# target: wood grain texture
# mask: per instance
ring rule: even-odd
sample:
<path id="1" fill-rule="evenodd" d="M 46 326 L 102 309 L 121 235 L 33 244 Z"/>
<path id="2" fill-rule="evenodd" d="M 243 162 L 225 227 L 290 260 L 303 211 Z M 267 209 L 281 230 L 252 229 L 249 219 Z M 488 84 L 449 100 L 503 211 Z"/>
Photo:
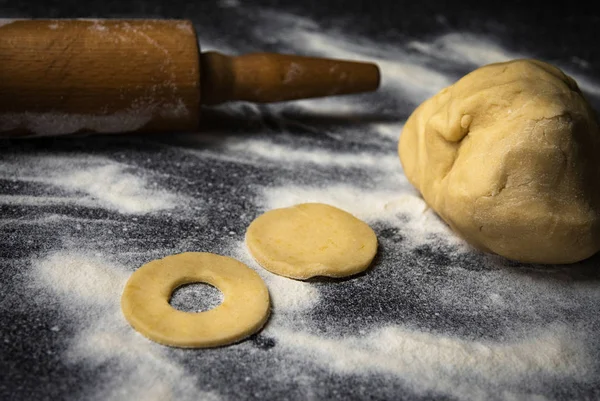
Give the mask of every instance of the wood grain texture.
<path id="1" fill-rule="evenodd" d="M 198 125 L 200 96 L 200 78 L 199 51 L 195 30 L 190 22 L 177 20 L 18 20 L 0 25 L 0 134 L 29 134 L 46 135 L 82 132 L 103 132 L 179 130 L 195 130 Z"/>
<path id="2" fill-rule="evenodd" d="M 370 63 L 282 54 L 268 53 L 253 53 L 235 57 L 231 57 L 215 52 L 206 52 L 201 55 L 202 73 L 202 104 L 216 104 L 233 100 L 241 100 L 262 103 L 368 92 L 376 90 L 380 83 L 380 73 L 377 65 Z"/>

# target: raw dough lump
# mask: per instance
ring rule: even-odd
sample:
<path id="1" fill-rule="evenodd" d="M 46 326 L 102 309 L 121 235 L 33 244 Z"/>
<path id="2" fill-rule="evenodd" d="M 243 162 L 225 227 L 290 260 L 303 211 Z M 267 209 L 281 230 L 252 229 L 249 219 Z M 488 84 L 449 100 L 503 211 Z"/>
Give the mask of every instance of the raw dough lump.
<path id="1" fill-rule="evenodd" d="M 407 178 L 421 193 L 425 201 L 461 236 L 477 248 L 519 261 L 533 263 L 572 263 L 586 258 L 600 250 L 600 131 L 595 115 L 573 79 L 549 64 L 534 60 L 516 60 L 511 62 L 492 64 L 475 70 L 419 106 L 409 118 L 400 137 L 399 154 Z"/>
<path id="2" fill-rule="evenodd" d="M 365 223 L 345 211 L 328 205 L 316 203 L 306 203 L 291 207 L 268 211 L 254 220 L 249 227 L 246 234 L 246 243 L 252 255 L 262 267 L 276 274 L 297 279 L 305 279 L 315 276 L 344 277 L 364 271 L 369 266 L 377 252 L 377 238 L 372 229 Z"/>
<path id="3" fill-rule="evenodd" d="M 159 343 L 170 346 L 192 348 L 214 347 L 234 343 L 258 331 L 267 320 L 270 310 L 270 300 L 268 290 L 264 282 L 255 271 L 235 259 L 210 253 L 196 252 L 190 252 L 170 256 L 147 263 L 133 273 L 125 286 L 121 300 L 121 308 L 126 319 L 135 329 L 148 338 Z M 169 303 L 172 293 L 177 287 L 194 282 L 205 282 L 217 288 L 224 294 L 224 301 L 216 308 L 203 312 L 183 312 L 172 307 Z"/>

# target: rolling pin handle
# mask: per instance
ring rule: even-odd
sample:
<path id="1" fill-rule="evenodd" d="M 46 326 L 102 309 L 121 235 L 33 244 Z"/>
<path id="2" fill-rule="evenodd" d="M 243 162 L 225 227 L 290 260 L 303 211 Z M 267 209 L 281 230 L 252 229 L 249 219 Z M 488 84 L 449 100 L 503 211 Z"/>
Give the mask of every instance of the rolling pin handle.
<path id="1" fill-rule="evenodd" d="M 211 105 L 231 101 L 240 100 L 258 103 L 265 103 L 310 98 L 367 92 L 376 90 L 380 83 L 380 72 L 376 64 L 370 63 L 269 53 L 255 53 L 232 57 L 215 52 L 203 52 L 201 56 L 201 103 Z"/>

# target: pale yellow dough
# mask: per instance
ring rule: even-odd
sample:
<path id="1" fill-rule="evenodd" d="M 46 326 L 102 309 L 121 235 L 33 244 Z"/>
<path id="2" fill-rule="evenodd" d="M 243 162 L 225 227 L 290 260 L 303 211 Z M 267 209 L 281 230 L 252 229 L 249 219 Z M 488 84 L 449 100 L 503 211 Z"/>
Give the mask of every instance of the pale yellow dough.
<path id="1" fill-rule="evenodd" d="M 170 346 L 189 348 L 200 348 L 221 346 L 236 342 L 258 331 L 267 320 L 270 308 L 270 299 L 266 285 L 257 273 L 242 263 L 234 259 L 209 253 L 201 253 L 189 252 L 170 256 L 149 262 L 141 267 L 131 275 L 124 289 L 121 301 L 122 312 L 129 323 L 139 332 L 153 341 Z M 196 282 L 208 283 L 221 291 L 225 297 L 222 304 L 208 311 L 196 313 L 176 310 L 169 303 L 172 292 L 179 286 Z"/>
<path id="2" fill-rule="evenodd" d="M 399 155 L 407 178 L 421 193 L 424 199 L 457 233 L 477 248 L 523 262 L 540 263 L 572 263 L 586 258 L 600 250 L 600 132 L 595 115 L 574 81 L 558 69 L 544 62 L 533 60 L 516 60 L 510 62 L 493 64 L 477 69 L 419 106 L 406 122 L 399 141 Z"/>
<path id="3" fill-rule="evenodd" d="M 363 271 L 369 266 L 377 252 L 377 237 L 368 225 L 347 212 L 328 205 L 316 203 L 306 203 L 291 207 L 268 211 L 254 220 L 248 228 L 246 235 L 246 243 L 252 255 L 262 267 L 276 274 L 297 279 L 305 279 L 316 276 L 342 277 L 352 275 Z"/>

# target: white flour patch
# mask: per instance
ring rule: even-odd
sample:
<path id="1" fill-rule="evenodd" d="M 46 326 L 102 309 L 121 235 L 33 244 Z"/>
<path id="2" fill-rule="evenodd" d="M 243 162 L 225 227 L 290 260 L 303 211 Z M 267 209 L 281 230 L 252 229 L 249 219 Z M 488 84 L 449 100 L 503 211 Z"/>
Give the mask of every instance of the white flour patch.
<path id="1" fill-rule="evenodd" d="M 574 56 L 570 58 L 570 61 L 575 64 L 579 67 L 583 69 L 589 69 L 591 66 L 589 62 L 576 56 Z"/>
<path id="2" fill-rule="evenodd" d="M 288 37 L 291 46 L 303 52 L 315 53 L 323 57 L 337 58 L 350 60 L 374 62 L 381 68 L 382 90 L 387 88 L 399 91 L 408 92 L 413 98 L 417 98 L 421 101 L 433 95 L 446 86 L 452 84 L 452 80 L 447 76 L 425 65 L 422 59 L 416 58 L 401 48 L 385 48 L 378 51 L 379 45 L 369 42 L 359 44 L 346 39 L 342 39 L 331 34 L 304 30 L 298 30 Z"/>
<path id="3" fill-rule="evenodd" d="M 516 383 L 535 374 L 557 376 L 578 376 L 586 373 L 591 361 L 584 351 L 583 344 L 565 328 L 551 329 L 523 339 L 507 343 L 472 342 L 451 337 L 408 330 L 399 326 L 389 326 L 358 336 L 328 337 L 312 335 L 298 331 L 273 327 L 268 332 L 277 338 L 281 345 L 295 352 L 297 358 L 346 374 L 369 374 L 373 372 L 391 374 L 403 380 L 416 391 L 427 392 L 434 390 L 463 399 L 488 399 L 493 396 L 498 396 L 496 386 Z M 500 395 L 500 399 L 510 400 L 526 395 L 518 393 L 518 388 Z"/>
<path id="4" fill-rule="evenodd" d="M 434 65 L 460 65 L 471 64 L 477 67 L 487 64 L 508 61 L 513 59 L 534 57 L 536 56 L 510 51 L 487 37 L 464 32 L 441 35 L 430 42 L 416 41 L 395 45 L 375 43 L 362 38 L 353 38 L 346 35 L 342 37 L 335 32 L 325 30 L 310 19 L 302 18 L 295 20 L 287 13 L 269 12 L 268 18 L 276 19 L 279 30 L 285 33 L 280 38 L 298 53 L 310 52 L 324 57 L 373 62 L 378 64 L 382 72 L 382 90 L 389 89 L 404 92 L 404 99 L 418 100 L 417 104 L 432 96 L 440 90 L 454 83 L 455 79 L 436 69 Z M 596 96 L 600 95 L 600 84 L 594 82 L 582 75 L 563 68 L 565 72 L 576 80 L 584 91 Z"/>
<path id="5" fill-rule="evenodd" d="M 313 19 L 301 15 L 265 8 L 260 9 L 257 16 L 263 23 L 255 25 L 254 29 L 256 34 L 260 36 L 264 36 L 267 34 L 273 37 L 272 33 L 276 31 L 279 32 L 283 31 L 288 32 L 296 30 L 300 31 L 310 29 L 322 29 Z"/>
<path id="6" fill-rule="evenodd" d="M 270 324 L 279 320 L 277 314 L 297 313 L 308 310 L 317 304 L 320 300 L 320 296 L 318 290 L 315 285 L 304 281 L 294 280 L 274 274 L 261 267 L 251 256 L 243 240 L 233 246 L 233 257 L 237 259 L 256 270 L 266 283 L 269 291 L 273 308 L 273 313 Z"/>
<path id="7" fill-rule="evenodd" d="M 575 80 L 582 91 L 590 94 L 597 97 L 600 96 L 600 86 L 597 82 L 593 81 L 586 77 L 579 74 L 573 73 L 568 70 L 563 70 L 566 74 L 571 76 Z"/>
<path id="8" fill-rule="evenodd" d="M 218 5 L 223 8 L 236 8 L 240 6 L 241 4 L 239 0 L 218 0 Z"/>
<path id="9" fill-rule="evenodd" d="M 397 143 L 404 126 L 404 123 L 380 123 L 374 124 L 371 127 L 373 130 L 375 132 L 385 139 L 388 139 Z"/>
<path id="10" fill-rule="evenodd" d="M 508 61 L 516 59 L 531 58 L 535 58 L 535 55 L 529 55 L 508 50 L 488 38 L 468 33 L 449 33 L 434 39 L 431 43 L 419 41 L 409 42 L 407 46 L 435 59 L 446 61 L 451 59 L 453 63 L 459 64 L 470 63 L 478 67 L 488 64 Z M 559 66 L 566 74 L 571 76 L 576 80 L 583 91 L 596 96 L 600 95 L 600 85 L 586 77 L 567 68 Z"/>
<path id="11" fill-rule="evenodd" d="M 105 116 L 56 113 L 34 113 L 30 112 L 16 113 L 0 113 L 0 131 L 6 131 L 18 129 L 30 132 L 37 136 L 42 136 L 65 135 L 77 133 L 81 131 L 90 131 L 100 133 L 113 133 L 131 131 L 141 128 L 149 122 L 152 118 L 153 113 L 150 111 L 143 111 L 139 110 L 134 112 L 120 112 Z"/>
<path id="12" fill-rule="evenodd" d="M 432 58 L 451 61 L 458 64 L 469 63 L 479 66 L 492 63 L 503 62 L 513 59 L 525 58 L 525 55 L 509 51 L 503 48 L 496 43 L 476 35 L 465 33 L 449 33 L 436 38 L 431 42 L 413 41 L 408 43 L 407 47 L 418 51 Z"/>
<path id="13" fill-rule="evenodd" d="M 144 338 L 130 327 L 121 314 L 120 305 L 121 292 L 129 276 L 124 267 L 112 264 L 96 256 L 78 251 L 63 250 L 54 253 L 41 260 L 35 261 L 32 278 L 33 284 L 58 299 L 63 309 L 71 312 L 81 323 L 66 355 L 69 362 L 74 363 L 84 362 L 98 368 L 109 363 L 114 371 L 109 381 L 101 384 L 92 398 L 98 400 L 120 400 L 131 399 L 158 400 L 172 399 L 191 400 L 201 399 L 216 400 L 220 398 L 216 393 L 199 391 L 196 387 L 194 379 L 186 373 L 182 367 L 167 356 L 168 348 L 155 344 Z"/>
<path id="14" fill-rule="evenodd" d="M 92 157 L 87 158 L 75 157 L 70 158 L 57 156 L 53 157 L 18 158 L 0 163 L 0 177 L 11 181 L 16 174 L 20 175 L 18 180 L 46 184 L 61 188 L 69 196 L 33 196 L 7 195 L 0 197 L 0 203 L 31 205 L 74 204 L 89 207 L 102 207 L 126 214 L 143 214 L 173 208 L 185 201 L 176 195 L 159 188 L 154 187 L 142 173 L 133 174 L 134 170 L 130 166 L 107 159 Z"/>
<path id="15" fill-rule="evenodd" d="M 178 23 L 176 26 L 176 28 L 187 33 L 193 33 L 194 31 L 193 26 L 187 23 Z"/>
<path id="16" fill-rule="evenodd" d="M 220 400 L 216 393 L 204 392 L 196 388 L 194 377 L 190 375 L 176 362 L 168 356 L 168 349 L 146 339 L 129 327 L 121 315 L 121 311 L 115 308 L 112 312 L 108 312 L 95 324 L 79 333 L 75 338 L 67 356 L 72 363 L 85 362 L 95 367 L 99 367 L 111 362 L 120 373 L 111 376 L 112 380 L 99 388 L 95 396 L 97 400 L 128 400 L 132 399 L 161 401 L 167 399 L 195 400 L 199 399 Z"/>
<path id="17" fill-rule="evenodd" d="M 406 233 L 406 243 L 416 247 L 426 244 L 442 242 L 454 247 L 456 252 L 465 252 L 470 250 L 467 244 L 452 232 L 450 228 L 428 207 L 422 199 L 411 190 L 406 181 L 404 186 L 385 190 L 371 190 L 343 184 L 327 186 L 323 188 L 295 186 L 288 186 L 264 188 L 260 197 L 257 202 L 264 211 L 268 210 L 293 206 L 297 204 L 311 202 L 324 203 L 340 208 L 369 223 L 379 222 L 398 229 Z M 398 179 L 398 183 L 403 181 Z"/>
<path id="18" fill-rule="evenodd" d="M 13 23 L 14 22 L 20 20 L 18 19 L 14 19 L 0 18 L 0 28 L 2 28 L 2 27 Z"/>
<path id="19" fill-rule="evenodd" d="M 100 32 L 107 32 L 109 29 L 102 20 L 89 20 L 93 23 L 88 27 L 88 30 Z"/>
<path id="20" fill-rule="evenodd" d="M 283 106 L 283 111 L 290 107 L 299 109 L 306 112 L 310 112 L 310 116 L 316 116 L 332 118 L 340 117 L 349 119 L 351 120 L 354 115 L 359 115 L 365 111 L 365 108 L 363 104 L 357 103 L 350 99 L 331 97 L 325 97 L 327 98 L 313 99 L 306 99 L 295 101 L 292 104 Z M 278 107 L 275 103 L 274 107 L 276 112 Z"/>
<path id="21" fill-rule="evenodd" d="M 167 192 L 148 188 L 147 184 L 140 178 L 124 172 L 123 166 L 113 165 L 107 165 L 99 167 L 91 168 L 86 171 L 74 172 L 70 175 L 54 178 L 52 182 L 67 189 L 85 193 L 109 207 L 128 213 L 147 213 L 153 211 L 173 208 L 176 203 L 175 196 Z"/>
<path id="22" fill-rule="evenodd" d="M 291 83 L 297 78 L 303 74 L 304 70 L 304 68 L 299 64 L 292 62 L 290 65 L 289 69 L 286 74 L 283 78 L 282 84 L 287 84 Z"/>
<path id="23" fill-rule="evenodd" d="M 373 42 L 366 39 L 338 33 L 321 27 L 310 19 L 283 12 L 278 12 L 263 10 L 260 17 L 264 25 L 271 27 L 279 33 L 276 39 L 282 42 L 294 52 L 300 54 L 313 54 L 321 57 L 373 62 L 378 64 L 382 73 L 382 90 L 398 91 L 408 95 L 403 98 L 421 102 L 452 83 L 452 79 L 427 65 L 427 58 L 417 57 L 409 52 L 405 46 L 395 46 Z M 266 35 L 265 29 L 259 26 L 256 30 L 256 35 L 262 37 Z"/>
<path id="24" fill-rule="evenodd" d="M 102 309 L 115 303 L 119 299 L 124 284 L 128 276 L 123 269 L 112 265 L 98 258 L 74 252 L 56 252 L 35 263 L 35 280 L 42 283 L 46 287 L 51 289 L 53 293 L 66 301 L 77 298 L 79 305 L 97 305 Z"/>
<path id="25" fill-rule="evenodd" d="M 71 222 L 76 222 L 76 227 L 79 228 L 86 224 L 116 225 L 121 224 L 116 220 L 112 220 L 104 219 L 102 220 L 90 218 L 79 218 L 67 215 L 53 214 L 47 214 L 49 215 L 39 216 L 28 218 L 6 218 L 0 220 L 0 227 L 11 225 L 26 225 L 33 226 L 43 224 L 51 225 L 54 224 L 58 224 L 66 221 Z M 4 198 L 10 199 L 10 196 L 0 196 L 0 204 L 13 204 L 16 202 L 3 202 Z M 61 200 L 56 202 L 55 204 L 61 204 L 68 203 L 67 198 L 62 198 Z M 36 200 L 36 197 L 29 197 Z M 39 203 L 34 203 L 34 205 L 39 205 Z M 26 203 L 18 203 L 22 205 Z"/>
<path id="26" fill-rule="evenodd" d="M 223 41 L 223 39 L 217 36 L 211 37 L 206 37 L 204 33 L 203 33 L 201 38 L 198 36 L 199 43 L 201 47 L 202 52 L 210 51 L 214 51 L 219 52 L 225 54 L 238 54 L 239 50 L 234 47 Z M 227 104 L 227 108 L 238 106 L 242 105 L 243 107 L 247 103 L 234 103 L 236 102 Z M 219 108 L 219 105 L 217 105 L 212 108 Z M 253 104 L 249 103 L 246 105 L 252 106 Z M 199 31 L 201 28 L 196 29 Z"/>
<path id="27" fill-rule="evenodd" d="M 395 214 L 394 205 L 402 200 L 403 196 L 400 188 L 385 190 L 366 190 L 355 186 L 339 184 L 320 188 L 316 187 L 288 186 L 264 188 L 260 197 L 257 202 L 264 211 L 292 206 L 301 203 L 315 202 L 329 204 L 344 210 L 365 221 L 370 222 L 387 220 Z"/>
<path id="28" fill-rule="evenodd" d="M 299 312 L 307 310 L 318 304 L 320 298 L 318 290 L 314 284 L 313 284 L 276 275 L 269 272 L 264 272 L 261 274 L 266 281 L 273 300 L 274 313 L 285 312 Z"/>
<path id="29" fill-rule="evenodd" d="M 91 199 L 67 197 L 49 196 L 38 196 L 16 195 L 0 195 L 0 204 L 9 205 L 32 206 L 54 206 L 67 205 L 87 207 L 91 208 L 99 206 L 98 203 Z"/>
<path id="30" fill-rule="evenodd" d="M 263 160 L 267 160 L 294 164 L 315 165 L 330 167 L 355 168 L 365 168 L 377 170 L 391 170 L 398 167 L 400 163 L 398 157 L 393 154 L 353 153 L 339 153 L 330 151 L 309 149 L 304 150 L 276 144 L 266 141 L 253 140 L 253 141 L 233 141 L 227 144 L 227 150 L 244 153 L 246 158 L 257 157 Z"/>
<path id="31" fill-rule="evenodd" d="M 0 113 L 0 131 L 24 130 L 36 136 L 43 136 L 66 135 L 82 132 L 107 133 L 118 133 L 134 131 L 143 127 L 158 115 L 170 118 L 187 116 L 189 112 L 180 98 L 176 103 L 158 104 L 153 98 L 135 100 L 129 109 L 106 115 L 87 115 L 71 113 L 35 113 L 31 112 L 13 113 Z M 104 26 L 93 23 L 89 28 L 103 33 Z"/>

